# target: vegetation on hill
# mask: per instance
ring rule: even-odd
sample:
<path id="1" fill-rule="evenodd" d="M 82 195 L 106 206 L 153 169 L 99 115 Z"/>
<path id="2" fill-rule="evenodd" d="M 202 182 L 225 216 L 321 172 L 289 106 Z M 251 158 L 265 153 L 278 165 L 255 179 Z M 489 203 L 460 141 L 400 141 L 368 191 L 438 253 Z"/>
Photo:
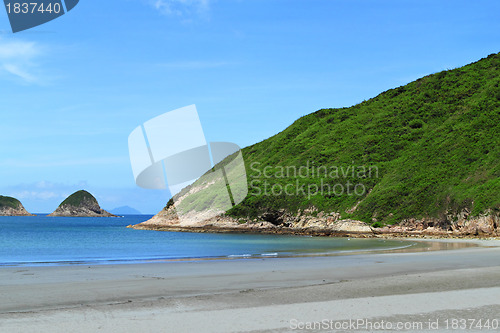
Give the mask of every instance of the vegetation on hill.
<path id="1" fill-rule="evenodd" d="M 88 192 L 84 190 L 81 190 L 74 193 L 64 200 L 59 206 L 60 207 L 67 206 L 71 206 L 78 207 L 82 205 L 82 203 L 87 202 L 92 202 L 97 204 L 97 201 L 93 195 Z"/>
<path id="2" fill-rule="evenodd" d="M 377 225 L 397 223 L 407 218 L 440 217 L 467 209 L 475 216 L 488 210 L 500 212 L 500 54 L 494 54 L 467 66 L 426 76 L 404 86 L 386 91 L 374 98 L 348 108 L 320 110 L 299 119 L 282 132 L 266 140 L 243 149 L 249 184 L 249 194 L 245 200 L 227 213 L 235 217 L 256 217 L 266 211 L 284 209 L 292 213 L 314 206 L 320 211 L 341 213 L 343 218 L 354 218 Z"/>
<path id="3" fill-rule="evenodd" d="M 0 208 L 3 207 L 9 207 L 15 209 L 19 209 L 17 208 L 21 207 L 21 202 L 18 200 L 14 198 L 5 196 L 0 196 Z"/>

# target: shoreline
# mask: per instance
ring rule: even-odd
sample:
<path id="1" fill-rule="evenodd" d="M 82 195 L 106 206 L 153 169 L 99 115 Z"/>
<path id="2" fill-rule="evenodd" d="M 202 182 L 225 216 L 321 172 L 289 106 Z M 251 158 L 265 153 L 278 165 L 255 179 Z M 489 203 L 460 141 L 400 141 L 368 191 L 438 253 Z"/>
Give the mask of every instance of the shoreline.
<path id="1" fill-rule="evenodd" d="M 0 307 L 0 327 L 7 331 L 37 332 L 42 331 L 60 332 L 129 331 L 170 331 L 187 332 L 196 330 L 207 332 L 289 332 L 292 318 L 304 322 L 321 319 L 344 320 L 355 317 L 390 320 L 452 318 L 459 315 L 471 318 L 489 318 L 500 306 L 500 240 L 481 241 L 473 240 L 478 246 L 446 251 L 394 253 L 371 253 L 323 257 L 273 258 L 155 263 L 143 264 L 36 267 L 9 267 L 0 269 L 0 293 L 4 296 Z M 431 243 L 467 243 L 472 241 L 435 240 Z"/>
<path id="2" fill-rule="evenodd" d="M 298 258 L 321 257 L 344 256 L 363 254 L 404 253 L 455 250 L 470 247 L 480 247 L 483 243 L 479 239 L 477 243 L 470 239 L 460 239 L 438 239 L 416 238 L 392 237 L 384 237 L 382 238 L 375 238 L 380 240 L 399 241 L 406 243 L 400 246 L 384 248 L 375 248 L 344 250 L 339 250 L 327 252 L 310 252 L 282 253 L 240 254 L 205 257 L 163 258 L 114 259 L 90 260 L 79 260 L 32 262 L 20 262 L 4 263 L 0 264 L 0 269 L 8 268 L 49 267 L 77 266 L 126 265 L 136 265 L 158 263 L 185 262 L 208 261 L 231 260 L 245 260 L 273 258 L 277 259 L 284 258 Z M 324 237 L 322 236 L 310 236 L 313 237 Z M 300 235 L 289 235 L 292 236 L 302 236 Z M 375 239 L 373 238 L 362 238 L 365 239 Z M 488 240 L 495 241 L 493 238 Z"/>
<path id="3" fill-rule="evenodd" d="M 405 239 L 437 239 L 490 240 L 500 240 L 500 236 L 485 234 L 465 234 L 441 231 L 437 232 L 407 231 L 397 232 L 391 231 L 379 230 L 372 228 L 372 232 L 346 231 L 318 228 L 295 228 L 281 227 L 277 228 L 249 227 L 222 227 L 210 225 L 198 226 L 175 226 L 157 225 L 153 224 L 146 226 L 139 224 L 137 225 L 130 225 L 126 227 L 137 230 L 143 230 L 173 232 L 208 233 L 259 234 L 286 235 L 308 236 L 319 237 L 339 237 L 362 238 Z"/>

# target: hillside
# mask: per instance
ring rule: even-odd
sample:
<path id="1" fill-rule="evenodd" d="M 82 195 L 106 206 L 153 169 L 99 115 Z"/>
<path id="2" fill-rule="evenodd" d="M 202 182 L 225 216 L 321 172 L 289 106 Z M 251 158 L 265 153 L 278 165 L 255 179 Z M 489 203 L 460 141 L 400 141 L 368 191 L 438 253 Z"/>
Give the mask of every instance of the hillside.
<path id="1" fill-rule="evenodd" d="M 301 118 L 281 133 L 243 150 L 251 188 L 245 201 L 230 211 L 228 215 L 256 217 L 269 210 L 287 209 L 292 212 L 314 206 L 320 211 L 339 211 L 343 217 L 349 217 L 376 224 L 393 224 L 409 218 L 438 217 L 469 210 L 473 217 L 492 209 L 496 214 L 500 209 L 500 60 L 500 54 L 494 54 L 473 64 L 424 77 L 404 86 L 386 91 L 374 98 L 349 108 L 320 110 Z M 367 191 L 362 195 L 338 195 L 340 186 L 335 193 L 311 195 L 309 199 L 303 195 L 264 195 L 264 180 L 271 184 L 319 184 L 322 179 L 332 184 L 363 184 Z M 306 166 L 311 165 L 342 169 L 355 168 L 356 172 L 340 173 L 339 177 L 304 177 L 280 176 L 281 168 Z M 360 167 L 371 168 L 373 174 L 359 174 Z M 261 173 L 268 166 L 273 176 L 267 179 Z"/>
<path id="2" fill-rule="evenodd" d="M 114 215 L 102 209 L 99 205 L 96 199 L 93 195 L 86 191 L 81 190 L 74 193 L 64 200 L 53 213 L 48 216 L 82 217 L 110 217 Z"/>
<path id="3" fill-rule="evenodd" d="M 500 232 L 500 73 L 500 54 L 494 54 L 466 66 L 429 75 L 403 86 L 383 92 L 374 98 L 348 108 L 320 110 L 299 119 L 282 132 L 264 141 L 243 149 L 250 192 L 245 200 L 221 216 L 201 224 L 193 225 L 206 231 L 212 229 L 257 228 L 276 232 L 276 228 L 295 232 L 302 229 L 326 231 L 334 230 L 339 222 L 349 222 L 348 230 L 364 228 L 348 221 L 362 221 L 376 227 L 391 225 L 407 226 L 405 230 L 419 230 L 436 227 L 442 232 L 453 232 L 461 234 L 482 233 L 491 234 Z M 138 229 L 184 229 L 175 218 L 175 208 L 170 204 L 152 219 L 137 226 Z M 177 194 L 178 199 L 205 186 L 196 183 Z M 204 200 L 209 203 L 214 201 L 208 194 Z M 203 206 L 194 201 L 191 207 Z"/>
<path id="4" fill-rule="evenodd" d="M 0 216 L 29 216 L 33 215 L 26 211 L 26 210 L 22 204 L 19 200 L 11 197 L 4 196 L 0 196 Z"/>

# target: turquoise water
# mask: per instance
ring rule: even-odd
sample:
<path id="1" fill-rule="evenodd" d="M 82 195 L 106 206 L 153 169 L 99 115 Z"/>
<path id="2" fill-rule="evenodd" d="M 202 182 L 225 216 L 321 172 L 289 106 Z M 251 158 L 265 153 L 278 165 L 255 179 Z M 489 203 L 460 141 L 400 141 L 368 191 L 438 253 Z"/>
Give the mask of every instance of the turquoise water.
<path id="1" fill-rule="evenodd" d="M 151 217 L 142 215 L 131 215 L 119 218 L 73 218 L 40 216 L 32 217 L 0 217 L 0 266 L 13 265 L 55 265 L 92 263 L 97 264 L 123 263 L 165 259 L 270 257 L 320 253 L 336 253 L 344 251 L 379 250 L 406 247 L 411 243 L 406 242 L 371 239 L 356 239 L 278 235 L 236 234 L 184 233 L 137 230 L 125 228 L 127 225 L 139 223 Z"/>

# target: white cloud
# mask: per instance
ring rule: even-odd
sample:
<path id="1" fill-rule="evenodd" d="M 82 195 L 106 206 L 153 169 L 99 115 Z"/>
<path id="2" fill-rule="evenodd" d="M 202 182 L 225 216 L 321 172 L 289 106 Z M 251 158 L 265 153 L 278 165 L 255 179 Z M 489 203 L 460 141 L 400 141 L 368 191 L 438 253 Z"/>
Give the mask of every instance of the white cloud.
<path id="1" fill-rule="evenodd" d="M 3 64 L 3 69 L 7 72 L 22 79 L 23 80 L 28 83 L 36 83 L 38 79 L 37 78 L 37 77 L 31 74 L 25 70 L 23 69 L 18 65 L 14 64 L 8 64 L 10 63 L 6 64 Z"/>
<path id="2" fill-rule="evenodd" d="M 4 41 L 0 39 L 0 59 L 12 59 L 20 57 L 27 58 L 31 58 L 35 56 L 39 55 L 40 51 L 38 47 L 35 42 L 15 41 Z"/>
<path id="3" fill-rule="evenodd" d="M 47 181 L 40 181 L 40 182 L 28 184 L 22 184 L 6 187 L 1 190 L 8 195 L 21 200 L 43 200 L 41 201 L 52 200 L 59 201 L 65 198 L 70 194 L 80 189 L 86 188 L 88 185 L 84 180 L 76 184 L 69 184 L 55 183 Z"/>
<path id="4" fill-rule="evenodd" d="M 22 191 L 18 192 L 14 192 L 13 196 L 20 200 L 26 199 L 30 199 L 45 200 L 56 198 L 65 198 L 65 194 L 58 193 L 49 191 Z"/>
<path id="5" fill-rule="evenodd" d="M 150 4 L 161 13 L 165 15 L 172 16 L 176 16 L 185 19 L 190 16 L 197 15 L 206 15 L 210 8 L 210 0 L 150 0 Z"/>
<path id="6" fill-rule="evenodd" d="M 38 182 L 30 185 L 29 184 L 30 188 L 42 189 L 46 189 L 46 190 L 50 189 L 65 188 L 63 189 L 74 188 L 84 188 L 88 186 L 88 183 L 85 181 L 80 181 L 80 182 L 76 184 L 66 185 L 68 184 L 55 183 L 47 181 L 40 181 Z"/>
<path id="7" fill-rule="evenodd" d="M 0 38 L 0 76 L 4 76 L 13 77 L 25 83 L 34 84 L 41 84 L 42 80 L 38 73 L 38 67 L 36 64 L 36 59 L 43 54 L 42 49 L 37 43 L 18 40 L 8 40 Z"/>

